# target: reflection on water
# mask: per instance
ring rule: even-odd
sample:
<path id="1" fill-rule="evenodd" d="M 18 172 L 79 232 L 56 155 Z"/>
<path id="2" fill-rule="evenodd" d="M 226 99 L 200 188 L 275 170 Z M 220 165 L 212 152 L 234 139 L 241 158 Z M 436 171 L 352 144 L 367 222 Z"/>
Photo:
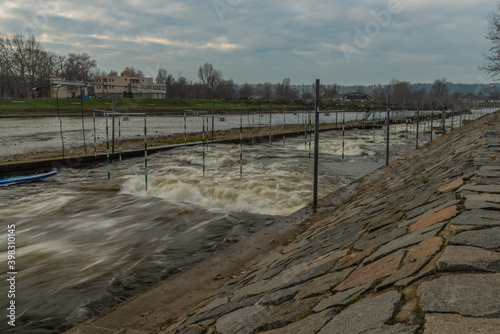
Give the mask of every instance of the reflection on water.
<path id="1" fill-rule="evenodd" d="M 37 182 L 0 188 L 0 214 L 2 225 L 15 224 L 17 233 L 17 256 L 18 276 L 16 300 L 18 318 L 15 332 L 4 321 L 0 323 L 0 331 L 10 333 L 47 333 L 60 332 L 144 290 L 200 261 L 215 252 L 273 223 L 278 215 L 288 215 L 310 203 L 312 196 L 312 173 L 313 159 L 309 159 L 309 147 L 302 137 L 287 139 L 286 145 L 276 142 L 271 145 L 245 146 L 243 150 L 243 173 L 240 179 L 239 145 L 211 145 L 207 152 L 205 178 L 202 169 L 202 147 L 188 147 L 149 156 L 148 192 L 144 191 L 144 159 L 133 159 L 111 164 L 111 188 L 107 184 L 107 166 L 103 164 L 74 174 L 62 169 L 56 177 Z M 325 195 L 371 171 L 385 162 L 384 139 L 381 130 L 346 132 L 344 151 L 346 158 L 345 165 L 341 164 L 342 133 L 322 133 L 320 148 L 320 197 Z M 413 137 L 408 140 L 400 128 L 390 143 L 393 157 L 408 151 L 414 146 Z M 6 241 L 4 237 L 0 241 L 0 267 L 6 268 Z M 3 298 L 1 308 L 8 306 Z M 6 283 L 4 274 L 0 279 Z"/>

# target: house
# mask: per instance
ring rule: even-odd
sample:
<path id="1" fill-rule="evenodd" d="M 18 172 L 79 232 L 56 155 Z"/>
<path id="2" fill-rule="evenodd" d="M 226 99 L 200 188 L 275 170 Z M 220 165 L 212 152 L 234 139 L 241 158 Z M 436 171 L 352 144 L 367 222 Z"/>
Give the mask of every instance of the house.
<path id="1" fill-rule="evenodd" d="M 347 93 L 342 95 L 340 99 L 342 101 L 364 102 L 368 101 L 371 97 L 370 95 L 360 92 L 353 92 L 351 93 Z"/>
<path id="2" fill-rule="evenodd" d="M 61 99 L 68 98 L 80 98 L 81 95 L 85 96 L 89 95 L 89 90 L 91 83 L 78 82 L 65 80 L 62 78 L 51 78 L 50 80 L 51 84 L 50 89 L 50 97 L 56 97 Z"/>
<path id="3" fill-rule="evenodd" d="M 125 71 L 119 76 L 99 76 L 94 79 L 94 94 L 99 97 L 107 97 L 113 94 L 122 96 L 152 98 L 165 98 L 166 92 L 166 84 L 153 83 L 153 78 L 137 77 L 131 77 L 129 71 Z"/>

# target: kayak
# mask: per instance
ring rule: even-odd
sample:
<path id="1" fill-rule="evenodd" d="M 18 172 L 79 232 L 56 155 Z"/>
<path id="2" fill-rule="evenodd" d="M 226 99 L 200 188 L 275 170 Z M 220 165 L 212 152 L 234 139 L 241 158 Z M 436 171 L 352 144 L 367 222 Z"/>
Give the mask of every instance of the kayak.
<path id="1" fill-rule="evenodd" d="M 32 175 L 30 176 L 24 176 L 14 177 L 10 178 L 0 179 L 0 186 L 8 185 L 23 182 L 29 182 L 42 179 L 53 176 L 57 174 L 57 171 L 53 171 L 48 173 Z"/>

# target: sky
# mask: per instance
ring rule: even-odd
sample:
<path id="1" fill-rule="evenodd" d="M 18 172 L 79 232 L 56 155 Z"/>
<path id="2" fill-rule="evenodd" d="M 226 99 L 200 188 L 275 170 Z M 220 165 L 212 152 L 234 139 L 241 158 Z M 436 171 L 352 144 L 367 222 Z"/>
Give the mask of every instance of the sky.
<path id="1" fill-rule="evenodd" d="M 61 55 L 88 52 L 101 70 L 121 72 L 126 66 L 133 66 L 149 77 L 156 77 L 158 68 L 164 68 L 175 77 L 181 75 L 198 82 L 197 71 L 202 64 L 210 63 L 222 72 L 225 79 L 231 78 L 237 83 L 281 82 L 285 78 L 290 78 L 292 84 L 310 84 L 319 78 L 323 84 L 358 85 L 387 84 L 393 79 L 415 83 L 428 83 L 444 77 L 452 83 L 491 83 L 490 79 L 477 67 L 485 63 L 483 54 L 487 53 L 492 43 L 484 38 L 488 30 L 487 16 L 496 9 L 498 2 L 493 0 L 284 0 L 277 1 L 251 0 L 95 0 L 79 1 L 57 0 L 0 0 L 0 33 L 35 35 L 45 49 Z"/>

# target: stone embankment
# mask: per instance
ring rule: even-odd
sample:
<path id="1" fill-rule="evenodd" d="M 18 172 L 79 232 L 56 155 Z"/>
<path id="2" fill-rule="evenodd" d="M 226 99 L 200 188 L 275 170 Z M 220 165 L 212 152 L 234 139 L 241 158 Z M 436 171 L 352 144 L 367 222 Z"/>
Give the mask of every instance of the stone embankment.
<path id="1" fill-rule="evenodd" d="M 167 327 L 162 328 L 160 333 L 302 333 L 376 334 L 383 333 L 489 333 L 500 333 L 500 120 L 498 111 L 458 129 L 378 170 L 363 184 L 358 185 L 357 194 L 348 199 L 326 218 L 316 223 L 290 243 L 269 255 L 246 272 L 240 272 L 224 286 Z"/>

